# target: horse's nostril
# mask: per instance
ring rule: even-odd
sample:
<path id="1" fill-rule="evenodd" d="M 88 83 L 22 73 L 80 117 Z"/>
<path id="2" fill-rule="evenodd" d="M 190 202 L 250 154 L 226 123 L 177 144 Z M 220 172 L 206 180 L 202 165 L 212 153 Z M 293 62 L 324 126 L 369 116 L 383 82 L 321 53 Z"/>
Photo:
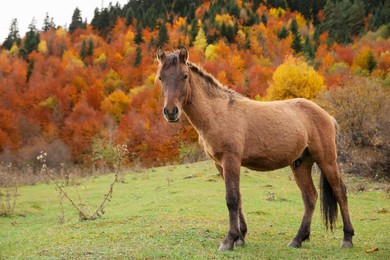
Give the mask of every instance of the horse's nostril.
<path id="1" fill-rule="evenodd" d="M 174 107 L 173 112 L 174 115 L 177 115 L 179 112 L 178 107 Z"/>
<path id="2" fill-rule="evenodd" d="M 168 109 L 165 107 L 164 106 L 163 112 L 165 116 L 168 116 Z"/>

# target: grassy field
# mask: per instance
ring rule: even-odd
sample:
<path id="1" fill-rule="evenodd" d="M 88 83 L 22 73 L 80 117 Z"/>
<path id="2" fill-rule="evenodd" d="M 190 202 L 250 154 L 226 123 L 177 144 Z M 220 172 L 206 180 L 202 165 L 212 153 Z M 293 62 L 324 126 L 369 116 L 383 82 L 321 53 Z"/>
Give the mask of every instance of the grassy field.
<path id="1" fill-rule="evenodd" d="M 349 190 L 350 213 L 355 230 L 354 247 L 350 249 L 339 249 L 342 238 L 341 217 L 335 232 L 326 231 L 320 217 L 318 203 L 313 220 L 311 240 L 304 243 L 301 249 L 287 248 L 287 244 L 297 231 L 303 211 L 303 205 L 298 188 L 293 180 L 289 168 L 273 172 L 260 173 L 242 169 L 241 187 L 244 208 L 249 228 L 246 245 L 231 252 L 218 252 L 217 250 L 228 228 L 228 213 L 224 198 L 224 184 L 209 160 L 195 164 L 163 167 L 127 173 L 125 182 L 116 184 L 111 202 L 106 205 L 105 215 L 95 221 L 79 221 L 77 212 L 64 200 L 64 223 L 60 224 L 58 220 L 61 213 L 59 193 L 51 183 L 20 187 L 15 216 L 0 218 L 0 259 L 16 258 L 119 259 L 123 258 L 144 259 L 368 259 L 390 259 L 390 198 L 385 189 L 388 184 L 370 182 L 366 180 L 345 176 L 345 180 Z M 77 189 L 70 187 L 66 190 L 79 202 L 78 193 L 82 199 L 83 203 L 93 208 L 99 204 L 113 179 L 113 175 L 81 179 Z M 364 251 L 375 248 L 379 250 L 370 253 Z M 320 175 L 314 174 L 317 183 Z"/>

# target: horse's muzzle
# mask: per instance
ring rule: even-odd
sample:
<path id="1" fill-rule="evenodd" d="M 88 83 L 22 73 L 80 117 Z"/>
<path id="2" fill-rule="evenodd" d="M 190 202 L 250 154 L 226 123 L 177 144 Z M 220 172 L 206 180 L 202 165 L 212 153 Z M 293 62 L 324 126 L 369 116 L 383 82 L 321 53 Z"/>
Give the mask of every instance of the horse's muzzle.
<path id="1" fill-rule="evenodd" d="M 163 114 L 165 118 L 168 122 L 178 122 L 180 117 L 179 108 L 175 106 L 171 110 L 166 107 L 164 107 L 163 112 Z"/>

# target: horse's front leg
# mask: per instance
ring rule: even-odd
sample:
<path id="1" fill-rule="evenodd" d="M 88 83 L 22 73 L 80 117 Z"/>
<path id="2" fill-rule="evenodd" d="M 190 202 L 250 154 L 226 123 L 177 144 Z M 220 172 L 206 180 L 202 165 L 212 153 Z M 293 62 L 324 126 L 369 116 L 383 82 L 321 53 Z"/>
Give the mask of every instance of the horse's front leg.
<path id="1" fill-rule="evenodd" d="M 239 226 L 240 232 L 239 239 L 235 241 L 234 246 L 243 246 L 245 243 L 245 237 L 247 233 L 247 226 L 245 216 L 243 211 L 242 204 L 241 194 L 240 193 L 239 206 Z M 222 178 L 224 179 L 223 170 L 222 166 L 220 166 L 216 161 L 215 165 L 219 172 Z"/>
<path id="2" fill-rule="evenodd" d="M 227 235 L 219 249 L 220 251 L 233 250 L 235 242 L 240 241 L 240 237 L 242 237 L 242 243 L 243 241 L 243 237 L 240 230 L 240 218 L 241 198 L 239 189 L 240 169 L 240 162 L 236 156 L 232 155 L 225 155 L 222 159 L 221 167 L 222 167 L 226 190 L 226 201 L 229 212 L 230 227 Z M 245 234 L 246 232 L 246 223 L 245 225 Z M 241 242 L 238 244 L 242 244 Z"/>

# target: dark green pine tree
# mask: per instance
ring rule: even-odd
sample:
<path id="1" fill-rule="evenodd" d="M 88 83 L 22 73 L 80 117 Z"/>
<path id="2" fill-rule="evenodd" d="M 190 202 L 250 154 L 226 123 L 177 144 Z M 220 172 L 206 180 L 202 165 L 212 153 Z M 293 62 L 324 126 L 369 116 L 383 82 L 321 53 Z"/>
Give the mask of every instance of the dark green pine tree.
<path id="1" fill-rule="evenodd" d="M 29 82 L 29 80 L 33 72 L 34 67 L 35 63 L 35 60 L 33 59 L 32 58 L 28 64 L 26 76 L 26 82 Z"/>
<path id="2" fill-rule="evenodd" d="M 92 38 L 90 38 L 87 43 L 87 40 L 83 40 L 79 55 L 80 57 L 84 62 L 84 64 L 88 66 L 91 61 L 90 59 L 85 59 L 93 56 L 94 48 L 94 44 Z"/>
<path id="3" fill-rule="evenodd" d="M 313 34 L 313 39 L 315 46 L 316 49 L 320 44 L 320 33 L 321 31 L 320 26 L 316 26 Z"/>
<path id="4" fill-rule="evenodd" d="M 166 26 L 164 22 L 163 22 L 161 23 L 160 23 L 158 35 L 157 45 L 163 47 L 167 42 L 168 44 L 169 40 L 168 31 Z"/>
<path id="5" fill-rule="evenodd" d="M 320 24 L 320 20 L 319 19 L 318 14 L 320 10 L 323 10 L 325 3 L 326 5 L 326 0 L 315 0 L 317 1 L 312 1 L 311 12 L 312 21 L 314 26 L 316 27 Z"/>
<path id="6" fill-rule="evenodd" d="M 373 9 L 373 14 L 369 21 L 369 29 L 374 31 L 383 25 L 389 26 L 390 24 L 390 1 L 384 1 L 383 5 L 381 2 L 374 10 L 374 7 L 370 7 Z"/>
<path id="7" fill-rule="evenodd" d="M 290 30 L 293 36 L 293 41 L 292 39 L 291 47 L 294 51 L 295 54 L 297 54 L 301 52 L 303 47 L 302 44 L 301 36 L 298 30 L 298 25 L 296 19 L 293 19 L 291 24 L 290 26 Z"/>
<path id="8" fill-rule="evenodd" d="M 266 13 L 262 13 L 261 17 L 261 21 L 266 27 L 267 25 L 268 19 L 266 15 L 264 14 Z"/>
<path id="9" fill-rule="evenodd" d="M 88 50 L 86 40 L 83 40 L 79 55 L 80 58 L 83 59 L 87 57 L 88 55 Z"/>
<path id="10" fill-rule="evenodd" d="M 351 41 L 350 32 L 347 23 L 347 19 L 348 11 L 351 7 L 351 3 L 347 0 L 343 0 L 339 2 L 334 3 L 330 0 L 328 0 L 325 6 L 323 11 L 324 15 L 324 20 L 321 26 L 321 31 L 328 31 L 329 35 L 328 41 L 331 43 L 335 41 L 339 43 L 348 43 Z"/>
<path id="11" fill-rule="evenodd" d="M 334 9 L 334 2 L 331 0 L 327 0 L 325 6 L 324 4 L 323 12 L 324 20 L 322 24 L 323 27 L 324 23 L 328 22 L 328 20 L 329 20 L 332 13 Z"/>
<path id="12" fill-rule="evenodd" d="M 303 47 L 303 52 L 308 59 L 314 59 L 315 55 L 315 49 L 313 45 L 311 43 L 308 34 L 305 38 L 304 44 Z"/>
<path id="13" fill-rule="evenodd" d="M 347 28 L 349 28 L 351 34 L 354 35 L 358 35 L 362 33 L 364 29 L 364 27 L 365 11 L 364 6 L 361 0 L 355 0 L 353 4 L 347 11 L 346 20 Z"/>
<path id="14" fill-rule="evenodd" d="M 134 63 L 134 67 L 138 67 L 141 64 L 142 60 L 142 50 L 140 46 L 138 44 L 136 51 L 136 55 Z"/>
<path id="15" fill-rule="evenodd" d="M 94 50 L 94 43 L 92 39 L 93 38 L 90 38 L 88 44 L 87 56 L 93 56 Z"/>
<path id="16" fill-rule="evenodd" d="M 156 47 L 155 45 L 156 45 L 155 41 L 154 36 L 152 36 L 149 42 L 148 46 L 148 50 L 152 49 Z"/>
<path id="17" fill-rule="evenodd" d="M 246 42 L 244 48 L 245 49 L 250 49 L 251 45 L 251 42 L 249 37 L 247 33 L 246 36 Z"/>
<path id="18" fill-rule="evenodd" d="M 95 8 L 94 13 L 94 15 L 91 21 L 91 25 L 92 25 L 94 29 L 98 29 L 98 26 L 100 18 L 100 13 L 99 8 Z"/>
<path id="19" fill-rule="evenodd" d="M 40 42 L 40 35 L 35 25 L 35 19 L 33 19 L 28 28 L 29 28 L 29 30 L 26 34 L 26 37 L 24 42 L 23 47 L 20 51 L 21 51 L 21 56 L 22 56 L 26 59 L 27 59 L 27 55 L 31 53 L 32 51 L 37 50 L 39 42 Z"/>
<path id="20" fill-rule="evenodd" d="M 133 23 L 134 16 L 133 12 L 131 8 L 129 8 L 126 13 L 126 18 L 125 16 L 126 22 L 126 26 L 132 25 Z"/>
<path id="21" fill-rule="evenodd" d="M 11 49 L 14 43 L 18 46 L 20 45 L 21 41 L 20 34 L 19 36 L 18 22 L 16 18 L 12 20 L 11 25 L 9 31 L 9 33 L 7 37 L 3 43 L 3 47 L 9 50 Z"/>
<path id="22" fill-rule="evenodd" d="M 69 32 L 72 33 L 77 29 L 79 28 L 83 28 L 85 27 L 81 16 L 81 12 L 79 8 L 77 6 L 73 13 L 71 22 L 69 26 Z"/>
<path id="23" fill-rule="evenodd" d="M 376 60 L 372 51 L 370 51 L 367 62 L 367 68 L 370 74 L 371 74 L 374 69 L 376 68 L 377 64 Z"/>
<path id="24" fill-rule="evenodd" d="M 48 13 L 47 12 L 43 23 L 42 30 L 43 31 L 45 32 L 51 30 L 51 29 L 55 29 L 56 26 L 54 22 L 54 18 L 52 17 L 50 18 Z"/>
<path id="25" fill-rule="evenodd" d="M 134 42 L 138 45 L 144 42 L 144 41 L 142 33 L 142 29 L 143 31 L 141 23 L 137 23 L 136 32 L 135 39 L 134 37 Z"/>
<path id="26" fill-rule="evenodd" d="M 233 43 L 234 42 L 234 38 L 236 34 L 235 29 L 233 26 L 228 25 L 227 27 L 226 25 L 226 31 L 225 35 L 227 39 L 230 43 Z"/>
<path id="27" fill-rule="evenodd" d="M 295 34 L 293 33 L 298 33 L 298 25 L 296 19 L 293 19 L 291 23 L 290 28 L 289 28 L 292 33 Z"/>
<path id="28" fill-rule="evenodd" d="M 194 42 L 199 30 L 198 24 L 198 20 L 197 19 L 193 19 L 191 23 L 190 36 L 190 46 L 193 46 L 193 42 Z"/>
<path id="29" fill-rule="evenodd" d="M 281 29 L 278 31 L 277 35 L 279 40 L 285 39 L 288 36 L 289 32 L 285 26 L 283 25 Z"/>

